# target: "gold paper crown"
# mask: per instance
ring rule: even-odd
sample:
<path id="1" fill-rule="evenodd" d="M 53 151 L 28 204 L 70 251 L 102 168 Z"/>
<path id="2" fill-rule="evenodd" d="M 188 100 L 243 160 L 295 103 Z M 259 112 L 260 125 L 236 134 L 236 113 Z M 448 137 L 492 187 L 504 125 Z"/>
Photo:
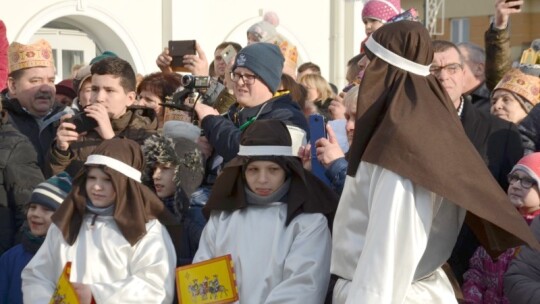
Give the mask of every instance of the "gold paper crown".
<path id="1" fill-rule="evenodd" d="M 518 69 L 514 68 L 505 74 L 501 80 L 494 89 L 493 91 L 500 89 L 504 89 L 514 93 L 518 94 L 524 98 L 528 102 L 533 105 L 536 105 L 540 100 L 540 78 L 535 76 L 529 75 L 522 72 Z"/>
<path id="2" fill-rule="evenodd" d="M 8 50 L 9 66 L 9 73 L 25 68 L 38 67 L 54 67 L 54 63 L 51 46 L 46 40 L 41 39 L 35 43 L 26 45 L 16 42 L 11 43 Z"/>

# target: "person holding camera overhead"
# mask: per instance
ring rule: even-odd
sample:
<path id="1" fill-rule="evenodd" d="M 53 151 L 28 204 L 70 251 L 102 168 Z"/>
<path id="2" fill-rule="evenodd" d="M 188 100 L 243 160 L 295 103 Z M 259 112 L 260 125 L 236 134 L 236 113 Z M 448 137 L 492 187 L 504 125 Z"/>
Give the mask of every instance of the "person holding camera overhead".
<path id="1" fill-rule="evenodd" d="M 233 83 L 233 90 L 237 102 L 231 106 L 225 115 L 219 115 L 218 111 L 207 105 L 198 102 L 194 108 L 201 122 L 201 127 L 204 131 L 205 136 L 218 154 L 227 162 L 236 156 L 238 151 L 241 132 L 255 120 L 266 119 L 276 119 L 301 128 L 309 134 L 307 122 L 299 106 L 292 99 L 288 93 L 276 93 L 280 83 L 284 62 L 284 58 L 278 46 L 273 44 L 260 42 L 246 46 L 237 55 L 230 75 Z"/>
<path id="2" fill-rule="evenodd" d="M 80 114 L 73 117 L 69 115 L 62 117 L 62 122 L 58 128 L 56 139 L 49 152 L 47 160 L 47 169 L 54 174 L 65 171 L 74 176 L 83 165 L 87 158 L 102 141 L 118 136 L 134 140 L 140 144 L 149 136 L 156 133 L 157 127 L 157 121 L 155 113 L 152 109 L 130 108 L 136 99 L 135 84 L 136 83 L 134 70 L 128 62 L 115 56 L 105 58 L 93 64 L 91 68 L 92 80 L 92 91 L 90 103 Z"/>

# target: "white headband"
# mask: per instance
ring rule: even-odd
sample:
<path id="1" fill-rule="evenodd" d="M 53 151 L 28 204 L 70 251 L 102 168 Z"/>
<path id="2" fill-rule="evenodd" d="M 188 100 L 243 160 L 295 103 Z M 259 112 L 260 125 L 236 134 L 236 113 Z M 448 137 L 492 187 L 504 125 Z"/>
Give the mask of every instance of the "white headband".
<path id="1" fill-rule="evenodd" d="M 95 154 L 88 156 L 85 165 L 103 165 L 115 170 L 116 171 L 140 183 L 141 181 L 141 172 L 127 164 L 114 158 L 102 155 Z"/>
<path id="2" fill-rule="evenodd" d="M 428 76 L 430 73 L 429 69 L 430 65 L 427 66 L 416 63 L 400 56 L 388 50 L 374 40 L 372 34 L 365 44 L 368 49 L 374 54 L 381 59 L 390 64 L 401 69 L 417 75 L 424 76 Z"/>
<path id="3" fill-rule="evenodd" d="M 248 146 L 240 145 L 238 155 L 245 156 L 266 156 L 270 155 L 275 156 L 297 156 L 292 154 L 292 146 Z"/>

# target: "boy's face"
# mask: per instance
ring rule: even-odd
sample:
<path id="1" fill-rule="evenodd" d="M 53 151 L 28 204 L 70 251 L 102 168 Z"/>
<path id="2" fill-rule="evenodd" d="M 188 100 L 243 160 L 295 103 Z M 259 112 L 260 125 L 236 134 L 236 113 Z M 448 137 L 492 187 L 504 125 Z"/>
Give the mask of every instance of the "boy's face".
<path id="1" fill-rule="evenodd" d="M 250 189 L 255 193 L 262 196 L 267 196 L 273 193 L 284 183 L 286 176 L 285 171 L 276 163 L 269 161 L 253 161 L 247 165 L 245 172 L 245 178 Z"/>
<path id="2" fill-rule="evenodd" d="M 176 192 L 176 187 L 173 179 L 174 177 L 174 167 L 169 166 L 161 164 L 158 164 L 155 169 L 152 177 L 154 182 L 155 191 L 158 197 L 162 199 L 172 196 Z"/>
<path id="3" fill-rule="evenodd" d="M 90 104 L 98 103 L 102 104 L 106 108 L 110 118 L 112 119 L 116 119 L 122 116 L 126 111 L 128 106 L 132 105 L 136 99 L 136 93 L 132 91 L 126 93 L 120 83 L 122 78 L 111 75 L 102 75 L 94 74 L 92 77 L 92 92 L 90 100 Z"/>
<path id="4" fill-rule="evenodd" d="M 518 207 L 520 213 L 524 215 L 528 214 L 540 209 L 540 195 L 537 184 L 533 184 L 531 188 L 527 188 L 523 187 L 521 182 L 515 179 L 509 181 L 509 187 L 507 192 L 510 200 L 514 206 Z M 525 172 L 521 170 L 516 170 L 510 175 L 514 175 L 521 179 L 525 179 L 534 180 Z"/>
<path id="5" fill-rule="evenodd" d="M 89 167 L 88 170 L 86 182 L 86 190 L 88 197 L 94 206 L 102 208 L 107 207 L 113 204 L 116 198 L 116 193 L 109 175 L 104 172 L 101 168 L 95 167 Z"/>
<path id="6" fill-rule="evenodd" d="M 40 204 L 30 203 L 29 208 L 27 214 L 27 220 L 29 225 L 30 231 L 34 236 L 45 236 L 51 223 L 51 217 L 54 211 Z"/>

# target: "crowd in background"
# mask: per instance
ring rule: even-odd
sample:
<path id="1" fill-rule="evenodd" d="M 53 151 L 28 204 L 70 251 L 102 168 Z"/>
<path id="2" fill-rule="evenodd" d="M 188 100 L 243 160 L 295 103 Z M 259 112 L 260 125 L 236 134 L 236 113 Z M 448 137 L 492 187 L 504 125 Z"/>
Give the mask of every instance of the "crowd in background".
<path id="1" fill-rule="evenodd" d="M 297 48 L 275 29 L 280 19 L 272 11 L 248 29 L 245 41 L 223 41 L 208 55 L 198 43 L 195 54 L 182 56 L 183 74 L 176 73 L 168 47 L 156 56 L 156 71 L 147 75 L 136 74 L 132 66 L 109 49 L 84 65 L 74 66 L 72 76 L 59 82 L 55 77 L 52 49 L 45 39 L 29 44 L 6 41 L 5 26 L 0 19 L 0 185 L 0 303 L 48 303 L 65 263 L 72 262 L 71 280 L 81 303 L 177 302 L 174 268 L 231 253 L 234 262 L 241 303 L 437 303 L 536 303 L 540 290 L 540 227 L 540 39 L 534 40 L 517 61 L 510 57 L 509 18 L 519 18 L 523 1 L 496 0 L 493 21 L 485 31 L 485 46 L 431 39 L 419 21 L 395 19 L 405 11 L 398 0 L 369 0 L 361 13 L 367 34 L 359 53 L 345 62 L 347 85 L 340 89 L 326 79 L 316 62 L 298 62 Z M 324 119 L 326 136 L 314 139 L 313 114 Z M 192 88 L 182 75 L 191 75 L 208 83 L 201 88 Z"/>

